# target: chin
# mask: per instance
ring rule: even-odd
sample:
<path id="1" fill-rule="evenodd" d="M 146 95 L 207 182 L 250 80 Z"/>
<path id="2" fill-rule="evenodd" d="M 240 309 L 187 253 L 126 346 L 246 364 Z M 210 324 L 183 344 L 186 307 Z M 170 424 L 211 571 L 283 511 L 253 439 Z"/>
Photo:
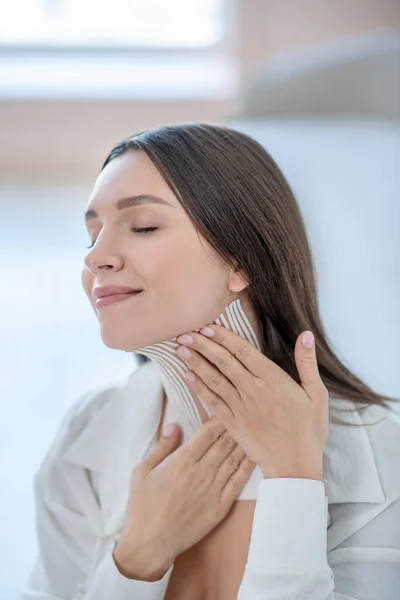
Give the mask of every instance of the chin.
<path id="1" fill-rule="evenodd" d="M 104 345 L 111 349 L 119 350 L 123 351 L 128 352 L 132 350 L 131 346 L 125 345 L 117 340 L 113 341 L 115 340 L 109 341 L 111 340 L 105 339 L 102 335 L 102 338 Z"/>
<path id="2" fill-rule="evenodd" d="M 138 348 L 142 346 L 133 343 L 131 338 L 126 340 L 126 336 L 122 335 L 118 336 L 115 332 L 110 335 L 105 335 L 102 331 L 101 336 L 102 340 L 105 345 L 110 348 L 127 352 L 136 350 L 135 349 L 136 346 Z"/>
<path id="3" fill-rule="evenodd" d="M 130 332 L 125 329 L 120 331 L 115 326 L 110 328 L 102 326 L 101 329 L 101 337 L 103 342 L 107 347 L 127 352 L 133 352 L 137 349 L 156 343 L 161 340 L 151 340 L 148 335 L 140 335 L 136 332 Z"/>

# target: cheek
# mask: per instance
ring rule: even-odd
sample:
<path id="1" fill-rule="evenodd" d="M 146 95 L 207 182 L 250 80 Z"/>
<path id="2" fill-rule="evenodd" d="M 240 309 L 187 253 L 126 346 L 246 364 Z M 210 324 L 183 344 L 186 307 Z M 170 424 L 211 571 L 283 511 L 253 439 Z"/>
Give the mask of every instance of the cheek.
<path id="1" fill-rule="evenodd" d="M 137 271 L 143 279 L 144 284 L 152 288 L 160 288 L 173 286 L 173 282 L 179 280 L 183 271 L 185 270 L 185 263 L 188 262 L 188 257 L 191 253 L 189 248 L 185 253 L 185 245 L 182 240 L 183 237 L 178 234 L 172 238 L 168 236 L 168 239 L 154 240 L 143 249 L 143 252 L 137 253 L 134 260 L 132 260 L 132 269 Z"/>
<path id="2" fill-rule="evenodd" d="M 193 306 L 197 306 L 200 297 L 205 307 L 209 305 L 214 306 L 219 303 L 219 295 L 225 288 L 225 271 L 202 249 L 186 247 L 174 255 L 170 255 L 168 265 L 165 261 L 157 276 L 167 295 L 179 303 L 181 310 L 187 307 L 190 315 L 193 311 Z M 207 294 L 207 301 L 203 298 Z"/>
<path id="3" fill-rule="evenodd" d="M 178 288 L 185 287 L 188 293 L 193 289 L 197 288 L 200 281 L 207 280 L 207 276 L 212 268 L 210 261 L 205 254 L 197 245 L 193 246 L 193 239 L 188 240 L 182 236 L 180 240 L 176 243 L 168 245 L 158 249 L 153 255 L 151 261 L 147 256 L 147 272 L 148 280 L 152 282 L 155 287 L 167 288 L 171 290 Z"/>
<path id="4" fill-rule="evenodd" d="M 87 268 L 83 268 L 82 271 L 81 276 L 81 280 L 83 288 L 86 294 L 91 301 L 91 295 L 93 284 L 93 276 Z"/>

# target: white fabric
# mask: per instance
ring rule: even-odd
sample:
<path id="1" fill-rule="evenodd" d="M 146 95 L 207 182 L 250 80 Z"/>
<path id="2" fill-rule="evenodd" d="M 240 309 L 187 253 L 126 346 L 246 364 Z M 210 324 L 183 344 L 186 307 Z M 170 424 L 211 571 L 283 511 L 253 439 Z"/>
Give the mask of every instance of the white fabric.
<path id="1" fill-rule="evenodd" d="M 136 352 L 145 355 L 157 366 L 167 398 L 164 423 L 174 422 L 179 424 L 181 431 L 181 439 L 183 444 L 190 440 L 195 433 L 203 424 L 195 402 L 193 393 L 187 384 L 183 374 L 190 370 L 185 361 L 174 351 L 179 345 L 174 337 L 171 341 L 157 343 L 137 349 Z M 217 319 L 212 322 L 233 331 L 245 339 L 259 350 L 261 350 L 261 345 L 241 303 L 240 299 L 236 299 L 227 306 Z M 261 469 L 257 465 L 239 495 L 237 499 L 256 499 L 258 487 L 263 477 Z M 214 416 L 214 412 L 210 410 L 201 398 L 199 399 L 208 417 Z"/>
<path id="2" fill-rule="evenodd" d="M 396 600 L 400 586 L 400 419 L 393 411 L 373 405 L 367 411 L 338 413 L 352 423 L 369 423 L 368 427 L 343 427 L 331 424 L 324 455 L 323 481 L 281 478 L 253 482 L 247 492 L 255 490 L 257 500 L 247 564 L 238 595 L 238 600 L 285 600 L 292 598 L 298 600 Z M 132 468 L 150 452 L 155 445 L 161 414 L 165 379 L 160 364 L 154 359 L 117 384 L 87 392 L 68 412 L 35 478 L 38 535 L 40 555 L 22 594 L 22 600 L 163 600 L 173 565 L 160 581 L 146 582 L 126 579 L 118 572 L 112 557 L 112 551 L 123 526 Z M 331 407 L 354 410 L 354 403 L 332 398 Z M 179 423 L 187 427 L 186 409 L 176 413 Z"/>

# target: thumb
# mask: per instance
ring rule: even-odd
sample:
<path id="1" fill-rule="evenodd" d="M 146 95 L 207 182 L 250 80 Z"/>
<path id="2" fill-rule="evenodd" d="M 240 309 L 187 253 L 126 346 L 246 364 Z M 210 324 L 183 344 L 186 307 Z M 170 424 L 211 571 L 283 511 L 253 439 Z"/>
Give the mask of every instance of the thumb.
<path id="1" fill-rule="evenodd" d="M 180 438 L 180 431 L 179 426 L 174 423 L 170 423 L 164 428 L 162 437 L 157 442 L 151 453 L 141 464 L 141 470 L 144 475 L 147 474 L 164 460 L 177 446 Z"/>
<path id="2" fill-rule="evenodd" d="M 319 388 L 322 382 L 319 372 L 316 355 L 314 334 L 311 331 L 307 330 L 298 337 L 295 348 L 295 359 L 296 365 L 300 378 L 303 389 L 305 390 L 310 399 L 313 399 L 316 389 Z"/>

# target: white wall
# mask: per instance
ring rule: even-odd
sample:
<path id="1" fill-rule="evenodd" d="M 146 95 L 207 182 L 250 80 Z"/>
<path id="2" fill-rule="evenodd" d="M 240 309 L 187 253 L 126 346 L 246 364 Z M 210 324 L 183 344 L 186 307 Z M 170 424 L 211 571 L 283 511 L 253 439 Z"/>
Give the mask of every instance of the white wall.
<path id="1" fill-rule="evenodd" d="M 3 542 L 0 548 L 0 600 L 18 600 L 17 591 L 27 575 L 36 549 L 32 493 L 32 478 L 67 408 L 87 389 L 122 377 L 136 367 L 132 355 L 106 348 L 101 341 L 95 316 L 81 288 L 80 276 L 82 261 L 88 242 L 82 217 L 92 183 L 81 185 L 18 184 L 0 186 L 0 255 L 2 259 L 2 293 L 0 297 L 1 358 L 0 363 L 0 529 Z M 315 121 L 236 122 L 234 126 L 251 134 L 264 144 L 281 167 L 293 187 L 304 215 L 316 263 L 321 312 L 330 339 L 338 353 L 357 374 L 378 391 L 400 397 L 399 349 L 400 263 L 400 170 L 397 163 L 400 150 L 400 128 L 380 122 Z"/>
<path id="2" fill-rule="evenodd" d="M 32 478 L 67 408 L 87 389 L 122 377 L 136 367 L 133 355 L 106 348 L 101 340 L 95 315 L 81 287 L 80 270 L 88 239 L 83 226 L 83 214 L 91 185 L 55 185 L 37 184 L 0 186 L 0 252 L 2 268 L 0 303 L 0 337 L 1 341 L 0 380 L 0 529 L 2 542 L 0 550 L 0 600 L 18 600 L 18 590 L 27 574 L 36 549 Z"/>

